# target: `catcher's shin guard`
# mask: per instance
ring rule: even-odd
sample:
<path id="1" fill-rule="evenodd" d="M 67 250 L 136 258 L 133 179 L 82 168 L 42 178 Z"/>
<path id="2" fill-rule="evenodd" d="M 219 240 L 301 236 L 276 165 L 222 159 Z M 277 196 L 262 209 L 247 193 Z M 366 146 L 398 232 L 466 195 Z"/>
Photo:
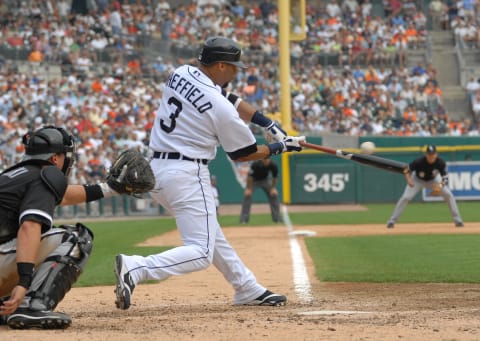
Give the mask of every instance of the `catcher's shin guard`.
<path id="1" fill-rule="evenodd" d="M 67 225 L 59 226 L 66 230 L 62 242 L 48 258 L 41 264 L 35 272 L 30 290 L 27 296 L 31 297 L 30 304 L 30 308 L 34 310 L 53 310 L 71 288 L 80 275 L 92 250 L 93 242 L 93 234 L 87 227 L 78 222 L 75 226 Z"/>

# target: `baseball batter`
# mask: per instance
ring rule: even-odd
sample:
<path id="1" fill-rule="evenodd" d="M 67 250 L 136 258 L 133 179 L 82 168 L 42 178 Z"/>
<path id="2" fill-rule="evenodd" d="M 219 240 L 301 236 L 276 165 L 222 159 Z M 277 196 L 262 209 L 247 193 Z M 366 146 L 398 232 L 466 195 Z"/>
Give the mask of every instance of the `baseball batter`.
<path id="1" fill-rule="evenodd" d="M 409 164 L 409 171 L 405 175 L 407 181 L 407 185 L 402 196 L 397 203 L 394 211 L 387 223 L 387 228 L 392 228 L 402 213 L 409 201 L 412 200 L 417 193 L 424 188 L 432 189 L 438 185 L 440 189 L 438 195 L 441 195 L 447 203 L 456 227 L 463 227 L 464 225 L 457 206 L 455 198 L 448 187 L 448 179 L 446 167 L 446 163 L 443 159 L 439 157 L 435 145 L 429 145 L 426 149 L 425 155 L 415 160 Z"/>
<path id="2" fill-rule="evenodd" d="M 175 70 L 168 79 L 151 133 L 150 147 L 153 151 L 152 168 L 156 178 L 156 188 L 150 192 L 152 197 L 168 210 L 175 218 L 183 245 L 161 253 L 145 257 L 136 255 L 129 256 L 121 254 L 117 255 L 115 263 L 116 283 L 116 306 L 121 309 L 129 309 L 133 288 L 140 282 L 148 280 L 163 280 L 173 275 L 181 275 L 207 268 L 213 263 L 234 289 L 234 304 L 265 305 L 284 305 L 287 299 L 284 295 L 273 293 L 258 283 L 254 275 L 244 264 L 225 238 L 217 220 L 214 196 L 211 185 L 208 162 L 215 158 L 217 146 L 221 145 L 231 159 L 241 161 L 262 159 L 270 155 L 301 150 L 300 142 L 306 138 L 286 136 L 284 140 L 267 145 L 257 145 L 254 135 L 239 115 L 240 100 L 236 95 L 222 93 L 222 89 L 235 77 L 238 68 L 246 67 L 240 59 L 241 50 L 238 44 L 228 38 L 213 37 L 206 40 L 199 55 L 200 66 L 184 65 Z M 251 116 L 253 122 L 270 128 L 272 122 L 258 112 Z"/>

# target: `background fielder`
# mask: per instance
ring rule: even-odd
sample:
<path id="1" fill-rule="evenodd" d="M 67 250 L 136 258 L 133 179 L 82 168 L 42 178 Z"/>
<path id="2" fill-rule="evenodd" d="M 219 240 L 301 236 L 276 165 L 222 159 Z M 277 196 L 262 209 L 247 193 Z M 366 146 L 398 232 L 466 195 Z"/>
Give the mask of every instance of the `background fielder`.
<path id="1" fill-rule="evenodd" d="M 280 213 L 280 208 L 276 186 L 278 178 L 278 167 L 274 161 L 270 158 L 264 158 L 266 159 L 254 161 L 250 166 L 243 198 L 240 217 L 240 223 L 244 224 L 248 222 L 250 217 L 250 211 L 252 202 L 252 198 L 255 191 L 260 188 L 264 191 L 268 198 L 271 212 L 272 220 L 275 222 L 281 222 Z M 270 173 L 272 177 L 268 177 Z"/>
<path id="2" fill-rule="evenodd" d="M 425 152 L 425 155 L 415 160 L 409 164 L 409 172 L 405 173 L 407 184 L 403 194 L 397 203 L 393 213 L 387 224 L 387 228 L 392 228 L 402 213 L 406 206 L 422 188 L 434 189 L 434 186 L 438 188 L 438 195 L 441 195 L 447 203 L 456 227 L 463 227 L 464 225 L 457 206 L 455 198 L 448 187 L 448 177 L 446 167 L 446 163 L 443 159 L 439 157 L 435 145 L 428 145 Z"/>

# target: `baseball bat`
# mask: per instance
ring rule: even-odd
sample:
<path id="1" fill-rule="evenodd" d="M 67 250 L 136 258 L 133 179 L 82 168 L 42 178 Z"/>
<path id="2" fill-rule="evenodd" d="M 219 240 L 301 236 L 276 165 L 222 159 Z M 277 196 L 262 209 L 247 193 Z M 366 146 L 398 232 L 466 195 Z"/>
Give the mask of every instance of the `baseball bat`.
<path id="1" fill-rule="evenodd" d="M 336 149 L 328 147 L 310 143 L 301 141 L 300 144 L 304 147 L 321 151 L 330 154 L 337 156 L 337 157 L 353 161 L 369 166 L 375 167 L 384 170 L 390 171 L 395 173 L 404 174 L 408 172 L 408 165 L 404 163 L 397 161 L 376 156 L 356 153 L 347 152 L 340 149 Z"/>

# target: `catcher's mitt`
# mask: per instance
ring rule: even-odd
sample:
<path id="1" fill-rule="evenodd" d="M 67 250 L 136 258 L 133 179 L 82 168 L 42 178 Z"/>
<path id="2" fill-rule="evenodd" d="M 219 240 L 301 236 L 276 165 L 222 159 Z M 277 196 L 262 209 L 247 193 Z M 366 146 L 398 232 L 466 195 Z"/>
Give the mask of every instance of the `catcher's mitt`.
<path id="1" fill-rule="evenodd" d="M 155 179 L 149 163 L 141 153 L 135 150 L 131 149 L 122 152 L 114 162 L 109 170 L 106 179 L 107 184 L 115 191 L 121 194 L 138 195 L 149 191 L 153 189 L 155 184 Z"/>
<path id="2" fill-rule="evenodd" d="M 433 196 L 437 196 L 441 194 L 442 188 L 443 187 L 442 184 L 438 183 L 434 183 L 432 187 L 431 193 L 429 193 Z"/>

